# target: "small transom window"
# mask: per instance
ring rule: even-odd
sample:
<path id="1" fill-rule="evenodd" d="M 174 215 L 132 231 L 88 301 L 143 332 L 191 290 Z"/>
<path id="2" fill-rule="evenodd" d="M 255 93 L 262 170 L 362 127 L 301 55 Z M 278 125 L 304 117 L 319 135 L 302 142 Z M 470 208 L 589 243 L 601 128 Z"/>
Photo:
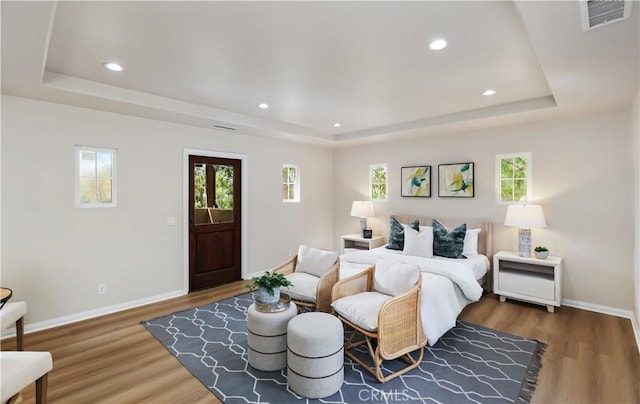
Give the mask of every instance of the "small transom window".
<path id="1" fill-rule="evenodd" d="M 81 146 L 76 146 L 76 207 L 113 207 L 117 206 L 116 170 L 116 150 Z"/>
<path id="2" fill-rule="evenodd" d="M 506 203 L 504 204 L 529 202 L 532 197 L 532 157 L 530 152 L 522 153 L 500 154 L 496 156 L 496 199 L 497 203 Z"/>
<path id="3" fill-rule="evenodd" d="M 388 177 L 388 168 L 387 164 L 374 164 L 370 166 L 369 170 L 370 188 L 370 197 L 372 201 L 387 201 Z"/>
<path id="4" fill-rule="evenodd" d="M 297 166 L 289 164 L 284 164 L 282 170 L 282 194 L 283 202 L 300 202 L 300 187 L 299 170 Z"/>

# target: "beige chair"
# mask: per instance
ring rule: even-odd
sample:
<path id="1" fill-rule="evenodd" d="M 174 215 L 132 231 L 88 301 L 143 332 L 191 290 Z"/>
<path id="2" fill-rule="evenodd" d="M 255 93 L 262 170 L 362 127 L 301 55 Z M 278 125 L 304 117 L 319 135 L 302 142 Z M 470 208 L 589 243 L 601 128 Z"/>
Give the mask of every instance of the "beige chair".
<path id="1" fill-rule="evenodd" d="M 53 364 L 52 357 L 49 352 L 29 352 L 25 351 L 19 352 L 9 352 L 5 351 L 0 353 L 0 393 L 1 403 L 15 403 L 20 402 L 20 392 L 35 381 L 36 394 L 35 396 L 37 404 L 46 404 L 47 398 L 48 372 L 52 370 Z"/>
<path id="2" fill-rule="evenodd" d="M 360 273 L 341 280 L 334 285 L 332 293 L 332 308 L 344 324 L 347 331 L 352 330 L 345 344 L 345 354 L 360 365 L 380 381 L 384 383 L 417 367 L 423 358 L 426 341 L 421 322 L 420 312 L 421 274 L 416 266 L 391 262 L 381 259 L 373 266 Z M 381 369 L 382 361 L 403 358 L 408 365 L 385 376 Z M 374 364 L 367 364 L 351 351 L 365 343 Z"/>
<path id="3" fill-rule="evenodd" d="M 305 307 L 314 311 L 325 312 L 330 312 L 332 286 L 339 280 L 339 258 L 336 252 L 328 251 L 302 245 L 297 254 L 285 262 L 272 269 L 272 272 L 284 274 L 294 285 L 287 288 L 281 288 L 282 292 L 288 294 L 300 309 Z"/>
<path id="4" fill-rule="evenodd" d="M 27 306 L 26 302 L 19 301 L 17 302 L 8 302 L 4 304 L 0 310 L 0 329 L 4 330 L 14 325 L 16 329 L 16 335 L 17 351 L 23 351 L 24 327 L 24 317 L 27 311 Z"/>

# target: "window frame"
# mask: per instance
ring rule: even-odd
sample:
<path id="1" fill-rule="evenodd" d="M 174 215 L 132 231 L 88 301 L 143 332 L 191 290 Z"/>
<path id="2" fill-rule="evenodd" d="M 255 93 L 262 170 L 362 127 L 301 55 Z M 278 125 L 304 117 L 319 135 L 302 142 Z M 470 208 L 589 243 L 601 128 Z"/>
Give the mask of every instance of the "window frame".
<path id="1" fill-rule="evenodd" d="M 79 208 L 103 208 L 118 207 L 117 177 L 117 149 L 111 148 L 84 146 L 76 145 L 75 150 L 75 206 Z M 80 182 L 81 178 L 90 178 L 88 177 L 80 177 L 80 160 L 82 152 L 93 152 L 97 154 L 99 152 L 107 152 L 111 154 L 111 182 L 111 202 L 93 202 L 83 203 L 80 199 Z M 105 177 L 98 177 L 97 172 L 97 163 L 96 165 L 95 179 L 102 178 L 107 178 Z"/>
<path id="2" fill-rule="evenodd" d="M 389 171 L 387 163 L 378 163 L 374 164 L 369 164 L 369 197 L 371 201 L 376 202 L 388 202 L 389 190 Z M 385 195 L 383 199 L 374 198 L 373 191 L 374 182 L 373 179 L 374 170 L 378 168 L 384 168 L 385 174 L 385 180 L 384 184 L 385 188 Z"/>
<path id="3" fill-rule="evenodd" d="M 518 152 L 516 153 L 511 153 L 497 154 L 495 161 L 495 181 L 496 203 L 503 205 L 530 203 L 533 198 L 533 173 L 532 152 Z M 525 158 L 527 162 L 527 178 L 517 178 L 526 180 L 526 197 L 524 201 L 520 200 L 503 200 L 502 197 L 502 161 L 505 159 L 513 159 L 521 157 L 519 158 Z M 510 178 L 515 181 L 515 177 Z"/>
<path id="4" fill-rule="evenodd" d="M 297 165 L 293 164 L 286 163 L 282 165 L 281 175 L 285 169 L 295 169 L 295 181 L 291 182 L 287 181 L 281 181 L 282 186 L 294 186 L 294 198 L 292 199 L 286 198 L 281 200 L 285 203 L 297 203 L 301 202 L 301 194 L 300 189 L 301 185 L 300 174 L 300 169 Z"/>

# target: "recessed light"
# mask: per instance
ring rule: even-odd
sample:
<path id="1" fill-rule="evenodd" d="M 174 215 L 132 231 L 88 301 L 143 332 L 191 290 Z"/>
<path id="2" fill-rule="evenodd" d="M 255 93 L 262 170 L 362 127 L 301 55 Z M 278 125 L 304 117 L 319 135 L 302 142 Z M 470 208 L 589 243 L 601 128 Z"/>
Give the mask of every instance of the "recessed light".
<path id="1" fill-rule="evenodd" d="M 333 126 L 336 127 L 336 128 L 341 126 L 341 124 L 339 123 L 334 123 Z"/>
<path id="2" fill-rule="evenodd" d="M 124 70 L 123 66 L 115 62 L 104 62 L 103 65 L 106 69 L 113 71 L 120 72 Z"/>
<path id="3" fill-rule="evenodd" d="M 265 103 L 262 103 L 258 105 L 259 108 L 264 109 L 268 109 L 269 107 L 269 105 Z"/>
<path id="4" fill-rule="evenodd" d="M 430 43 L 429 48 L 433 50 L 440 50 L 446 48 L 448 44 L 446 40 L 442 39 L 436 39 Z"/>
<path id="5" fill-rule="evenodd" d="M 496 91 L 492 89 L 489 89 L 485 90 L 482 94 L 482 95 L 487 96 L 491 96 L 497 93 L 496 92 Z"/>

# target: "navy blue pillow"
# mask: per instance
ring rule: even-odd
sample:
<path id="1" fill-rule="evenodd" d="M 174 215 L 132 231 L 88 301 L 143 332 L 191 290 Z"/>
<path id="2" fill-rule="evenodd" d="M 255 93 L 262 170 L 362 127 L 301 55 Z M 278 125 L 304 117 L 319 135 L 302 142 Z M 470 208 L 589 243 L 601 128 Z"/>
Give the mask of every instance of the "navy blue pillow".
<path id="1" fill-rule="evenodd" d="M 451 258 L 457 258 L 466 259 L 466 257 L 462 254 L 464 246 L 464 240 L 466 233 L 466 224 L 463 224 L 448 232 L 446 227 L 434 219 L 432 222 L 434 238 L 433 251 L 433 255 Z"/>
<path id="2" fill-rule="evenodd" d="M 393 216 L 390 221 L 390 227 L 389 240 L 386 248 L 394 250 L 398 250 L 402 251 L 404 247 L 404 227 Z M 416 220 L 408 225 L 414 230 L 419 231 L 419 222 L 420 221 Z"/>

